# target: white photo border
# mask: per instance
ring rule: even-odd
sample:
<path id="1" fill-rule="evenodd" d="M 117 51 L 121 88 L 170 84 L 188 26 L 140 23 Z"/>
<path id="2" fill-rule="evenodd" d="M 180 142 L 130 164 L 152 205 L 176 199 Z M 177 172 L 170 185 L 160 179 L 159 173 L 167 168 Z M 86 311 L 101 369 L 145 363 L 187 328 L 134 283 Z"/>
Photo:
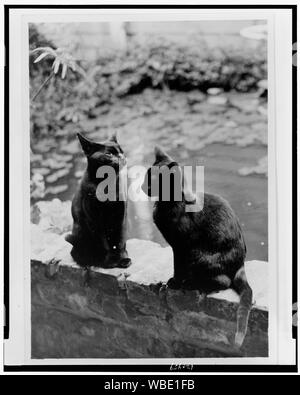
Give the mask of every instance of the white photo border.
<path id="1" fill-rule="evenodd" d="M 278 10 L 275 5 L 274 9 L 200 9 L 116 9 L 86 9 L 56 8 L 42 9 L 34 8 L 10 9 L 9 34 L 10 55 L 9 60 L 9 103 L 10 191 L 10 245 L 9 249 L 10 263 L 10 339 L 5 341 L 6 365 L 13 365 L 144 365 L 164 365 L 168 367 L 172 362 L 191 363 L 199 365 L 293 365 L 295 361 L 295 343 L 291 338 L 292 318 L 291 310 L 292 300 L 287 290 L 292 290 L 292 214 L 291 207 L 286 208 L 285 201 L 291 200 L 292 188 L 292 164 L 289 160 L 292 156 L 292 103 L 291 99 L 292 83 L 291 57 L 292 51 L 291 24 L 292 10 Z M 30 269 L 30 159 L 29 108 L 28 23 L 41 22 L 57 22 L 102 21 L 121 18 L 123 20 L 153 21 L 184 20 L 263 20 L 268 22 L 268 70 L 269 92 L 268 115 L 268 164 L 269 168 L 268 189 L 268 209 L 269 261 L 270 265 L 269 286 L 269 358 L 218 358 L 144 359 L 42 359 L 31 359 L 31 334 Z"/>

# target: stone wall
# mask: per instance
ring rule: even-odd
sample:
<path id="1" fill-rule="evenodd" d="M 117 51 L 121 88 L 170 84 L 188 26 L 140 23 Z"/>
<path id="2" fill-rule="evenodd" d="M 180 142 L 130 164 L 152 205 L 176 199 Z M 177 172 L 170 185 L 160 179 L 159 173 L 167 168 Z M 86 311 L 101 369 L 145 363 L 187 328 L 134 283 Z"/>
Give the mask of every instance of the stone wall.
<path id="1" fill-rule="evenodd" d="M 254 292 L 253 307 L 250 315 L 247 335 L 241 349 L 237 350 L 232 345 L 236 327 L 236 314 L 239 298 L 231 289 L 207 296 L 201 295 L 196 291 L 174 291 L 160 287 L 161 283 L 167 281 L 172 275 L 173 268 L 171 247 L 162 247 L 152 241 L 133 239 L 128 241 L 127 248 L 133 263 L 128 269 L 94 269 L 89 274 L 77 266 L 70 256 L 70 244 L 65 241 L 63 232 L 70 227 L 71 223 L 69 212 L 70 202 L 60 202 L 56 199 L 51 202 L 42 202 L 34 207 L 32 214 L 31 242 L 32 326 L 32 358 L 185 358 L 208 357 L 268 357 L 268 302 L 266 289 L 268 272 L 266 262 L 254 261 L 246 262 L 245 266 L 248 280 Z"/>
<path id="2" fill-rule="evenodd" d="M 160 285 L 143 285 L 103 273 L 92 272 L 89 283 L 86 283 L 86 276 L 81 269 L 60 266 L 55 274 L 45 265 L 33 260 L 32 265 L 32 358 L 157 358 L 210 357 L 233 357 L 242 356 L 255 357 L 268 355 L 267 337 L 268 323 L 268 312 L 254 308 L 251 313 L 248 331 L 243 347 L 239 352 L 231 346 L 235 330 L 236 303 L 209 297 L 200 297 L 196 291 L 185 292 L 168 290 L 159 291 Z"/>

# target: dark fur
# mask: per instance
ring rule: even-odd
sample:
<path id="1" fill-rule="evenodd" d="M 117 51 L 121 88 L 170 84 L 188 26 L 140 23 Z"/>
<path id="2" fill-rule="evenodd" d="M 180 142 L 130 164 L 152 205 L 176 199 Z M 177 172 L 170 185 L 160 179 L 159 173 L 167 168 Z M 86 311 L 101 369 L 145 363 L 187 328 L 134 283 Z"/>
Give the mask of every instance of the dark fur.
<path id="1" fill-rule="evenodd" d="M 111 267 L 128 267 L 131 263 L 126 250 L 126 218 L 127 208 L 126 201 L 117 201 L 112 201 L 100 202 L 96 196 L 97 185 L 102 180 L 96 177 L 96 172 L 99 167 L 105 165 L 113 166 L 119 175 L 120 166 L 126 162 L 123 152 L 117 141 L 115 136 L 105 142 L 97 143 L 91 141 L 78 134 L 79 139 L 87 159 L 87 167 L 79 188 L 72 201 L 72 214 L 74 222 L 72 232 L 65 239 L 73 245 L 71 253 L 74 260 L 80 265 L 84 267 L 94 266 Z"/>
<path id="2" fill-rule="evenodd" d="M 232 288 L 241 296 L 241 302 L 238 314 L 238 328 L 235 342 L 240 345 L 246 333 L 248 316 L 252 301 L 252 292 L 246 279 L 244 268 L 244 262 L 246 254 L 246 247 L 241 227 L 238 219 L 227 201 L 219 196 L 205 193 L 203 210 L 198 212 L 186 212 L 185 208 L 188 203 L 183 192 L 182 201 L 161 201 L 160 197 L 155 203 L 153 215 L 155 224 L 172 248 L 174 257 L 174 276 L 167 282 L 170 288 L 194 289 L 206 293 Z M 160 149 L 156 149 L 156 159 L 153 166 L 168 166 L 181 172 L 177 163 Z M 151 177 L 151 167 L 148 171 L 142 188 L 147 195 L 152 196 L 151 187 L 149 181 Z"/>

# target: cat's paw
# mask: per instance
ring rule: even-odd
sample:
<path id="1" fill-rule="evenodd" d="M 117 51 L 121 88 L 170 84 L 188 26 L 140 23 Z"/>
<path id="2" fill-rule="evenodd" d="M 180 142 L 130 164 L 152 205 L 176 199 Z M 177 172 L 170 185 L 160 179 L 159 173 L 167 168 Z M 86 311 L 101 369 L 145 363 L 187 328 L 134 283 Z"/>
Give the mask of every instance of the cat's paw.
<path id="1" fill-rule="evenodd" d="M 109 254 L 105 259 L 101 266 L 105 268 L 128 268 L 132 263 L 131 259 L 126 257 L 127 258 L 124 258 L 117 256 L 113 254 Z"/>
<path id="2" fill-rule="evenodd" d="M 169 279 L 167 283 L 167 287 L 171 289 L 180 289 L 182 284 L 182 281 L 178 279 L 177 279 L 174 277 L 173 277 Z"/>
<path id="3" fill-rule="evenodd" d="M 75 241 L 75 238 L 73 234 L 71 233 L 70 233 L 65 236 L 65 240 L 71 244 L 74 245 Z"/>
<path id="4" fill-rule="evenodd" d="M 124 268 L 128 268 L 132 263 L 131 259 L 129 258 L 124 258 L 120 260 L 117 267 Z"/>

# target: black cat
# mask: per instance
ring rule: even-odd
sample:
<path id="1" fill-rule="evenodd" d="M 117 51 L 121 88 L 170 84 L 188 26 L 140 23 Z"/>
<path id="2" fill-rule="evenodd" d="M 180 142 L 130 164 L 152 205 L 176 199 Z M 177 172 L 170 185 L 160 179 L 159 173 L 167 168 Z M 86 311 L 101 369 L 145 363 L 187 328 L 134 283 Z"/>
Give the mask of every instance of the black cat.
<path id="1" fill-rule="evenodd" d="M 160 192 L 154 206 L 153 218 L 156 225 L 166 240 L 172 248 L 174 257 L 174 277 L 167 282 L 168 287 L 175 289 L 193 289 L 205 293 L 209 293 L 232 288 L 240 295 L 240 303 L 237 314 L 237 330 L 235 338 L 235 344 L 240 347 L 243 342 L 247 329 L 249 313 L 252 305 L 252 291 L 246 279 L 244 264 L 246 253 L 246 248 L 242 230 L 237 217 L 226 200 L 218 196 L 206 193 L 192 199 L 192 194 L 182 187 L 180 200 L 171 195 L 171 201 L 163 201 Z M 153 192 L 153 186 L 157 180 L 157 166 L 160 170 L 166 165 L 174 174 L 174 181 L 179 174 L 181 186 L 184 184 L 181 169 L 175 161 L 160 149 L 156 148 L 155 152 L 156 158 L 153 166 L 148 169 L 141 189 L 149 196 L 157 195 L 157 189 Z M 196 212 L 188 212 L 189 206 L 204 197 L 203 210 Z"/>
<path id="2" fill-rule="evenodd" d="M 66 240 L 73 245 L 71 253 L 72 257 L 82 267 L 99 266 L 108 268 L 119 267 L 127 268 L 131 263 L 126 250 L 126 223 L 127 205 L 126 201 L 119 200 L 120 192 L 118 188 L 121 168 L 126 164 L 126 158 L 114 134 L 109 140 L 99 143 L 92 142 L 78 133 L 79 140 L 87 159 L 87 167 L 79 188 L 72 201 L 72 215 L 74 220 L 72 233 L 66 236 Z M 96 174 L 98 169 L 103 166 L 111 166 L 115 171 L 116 201 L 100 201 L 96 194 L 97 188 L 99 184 L 105 178 L 97 178 Z"/>

